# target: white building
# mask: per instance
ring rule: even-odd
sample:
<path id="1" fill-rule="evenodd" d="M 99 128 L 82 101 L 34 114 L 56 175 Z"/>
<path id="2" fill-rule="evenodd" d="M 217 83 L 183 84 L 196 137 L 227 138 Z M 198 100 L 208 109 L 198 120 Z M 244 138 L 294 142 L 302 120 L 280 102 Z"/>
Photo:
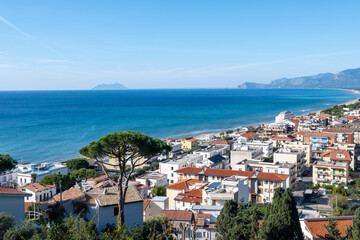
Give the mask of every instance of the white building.
<path id="1" fill-rule="evenodd" d="M 62 174 L 66 175 L 68 174 L 68 170 L 66 165 L 55 163 L 33 163 L 29 164 L 19 164 L 17 168 L 21 171 L 17 173 L 17 184 L 20 185 L 28 184 L 33 182 L 33 176 L 35 176 L 35 182 L 40 180 L 44 178 L 46 176 L 54 174 Z"/>
<path id="2" fill-rule="evenodd" d="M 13 189 L 4 187 L 0 187 L 0 212 L 3 212 L 11 215 L 14 216 L 16 221 L 21 222 L 25 220 L 25 205 L 24 198 L 32 195 L 29 194 L 15 189 Z"/>
<path id="3" fill-rule="evenodd" d="M 288 163 L 296 165 L 297 170 L 296 173 L 299 177 L 302 174 L 305 169 L 306 159 L 305 161 L 306 156 L 306 152 L 301 148 L 286 146 L 286 147 L 278 149 L 274 154 L 274 162 L 283 163 Z"/>
<path id="4" fill-rule="evenodd" d="M 25 202 L 41 202 L 46 201 L 52 199 L 52 197 L 56 195 L 56 186 L 54 185 L 45 185 L 37 183 L 31 183 L 29 184 L 18 187 L 20 188 L 17 189 L 23 192 L 31 194 L 32 195 L 25 198 Z"/>
<path id="5" fill-rule="evenodd" d="M 261 149 L 263 157 L 268 157 L 272 156 L 273 150 L 273 145 L 272 141 L 263 141 L 255 140 L 255 141 L 243 143 L 237 142 L 237 145 L 233 148 L 242 150 L 241 149 L 245 150 L 250 149 Z"/>
<path id="6" fill-rule="evenodd" d="M 10 171 L 7 171 L 0 175 L 0 186 L 6 187 L 10 187 L 12 188 L 16 186 L 17 184 L 17 173 L 20 171 L 16 168 Z"/>
<path id="7" fill-rule="evenodd" d="M 284 112 L 280 112 L 280 114 L 275 117 L 275 122 L 278 123 L 284 122 L 291 119 L 296 117 L 296 115 L 291 112 L 287 111 L 282 111 Z"/>
<path id="8" fill-rule="evenodd" d="M 178 177 L 176 172 L 173 172 L 183 167 L 195 167 L 197 163 L 202 161 L 204 156 L 200 155 L 191 154 L 187 154 L 185 155 L 180 157 L 180 158 L 168 160 L 163 162 L 160 162 L 159 167 L 159 169 L 160 173 L 165 174 L 167 175 L 168 183 L 170 184 L 174 183 L 178 181 Z"/>
<path id="9" fill-rule="evenodd" d="M 215 225 L 217 218 L 220 214 L 220 212 L 223 206 L 220 206 L 196 205 L 192 207 L 192 211 L 195 215 L 197 220 L 196 225 L 195 233 L 196 239 L 203 240 L 215 240 L 217 234 L 214 227 L 213 226 Z"/>
<path id="10" fill-rule="evenodd" d="M 168 210 L 169 208 L 169 198 L 164 196 L 156 196 L 155 198 L 149 199 L 144 200 L 144 221 L 150 216 L 152 215 L 159 214 L 164 210 Z"/>
<path id="11" fill-rule="evenodd" d="M 168 183 L 167 178 L 167 174 L 163 174 L 156 172 L 150 172 L 136 178 L 135 180 L 140 183 L 149 187 L 150 189 L 155 187 L 158 186 L 166 186 Z"/>

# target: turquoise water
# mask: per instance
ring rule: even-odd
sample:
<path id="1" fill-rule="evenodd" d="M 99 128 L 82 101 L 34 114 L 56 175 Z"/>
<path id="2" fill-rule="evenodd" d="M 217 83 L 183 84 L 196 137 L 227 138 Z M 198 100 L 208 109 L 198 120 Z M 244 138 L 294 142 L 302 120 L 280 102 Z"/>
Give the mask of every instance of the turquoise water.
<path id="1" fill-rule="evenodd" d="M 20 161 L 42 162 L 63 160 L 79 156 L 78 152 L 80 148 L 110 132 L 122 130 L 131 130 L 140 131 L 152 136 L 161 138 L 186 136 L 191 135 L 195 136 L 203 132 L 216 131 L 265 122 L 273 121 L 274 117 L 281 111 L 287 110 L 302 114 L 322 109 L 357 98 L 359 95 L 344 90 L 274 89 L 270 90 L 218 89 L 194 89 L 192 90 L 137 90 L 115 91 L 46 91 L 0 92 L 0 153 L 7 153 Z"/>

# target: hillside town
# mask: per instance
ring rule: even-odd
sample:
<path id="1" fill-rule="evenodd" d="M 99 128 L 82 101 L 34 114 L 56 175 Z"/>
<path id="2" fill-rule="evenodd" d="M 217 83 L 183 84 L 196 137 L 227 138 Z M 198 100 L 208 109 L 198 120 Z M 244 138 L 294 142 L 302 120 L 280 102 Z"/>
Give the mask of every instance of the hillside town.
<path id="1" fill-rule="evenodd" d="M 129 161 L 126 165 L 126 171 L 129 175 L 127 192 L 124 201 L 124 214 L 126 226 L 130 228 L 141 226 L 148 220 L 157 215 L 165 216 L 172 226 L 171 235 L 177 239 L 217 239 L 220 233 L 216 224 L 223 208 L 229 201 L 256 207 L 264 215 L 268 205 L 272 204 L 278 189 L 290 189 L 297 208 L 301 229 L 304 239 L 327 239 L 320 237 L 327 234 L 329 222 L 335 221 L 340 237 L 344 238 L 347 230 L 353 223 L 355 213 L 360 201 L 360 102 L 356 100 L 350 104 L 337 106 L 321 111 L 296 117 L 292 112 L 284 111 L 275 116 L 274 122 L 253 126 L 248 126 L 219 133 L 212 133 L 175 139 L 170 137 L 162 141 L 172 147 L 170 151 L 147 158 L 142 158 L 137 167 Z M 112 178 L 119 179 L 121 172 L 116 158 L 106 158 L 102 161 L 84 155 L 84 158 L 75 159 L 54 163 L 19 163 L 11 169 L 2 172 L 0 179 L 0 211 L 14 216 L 17 221 L 37 221 L 41 219 L 55 219 L 59 216 L 79 216 L 95 224 L 97 233 L 104 232 L 110 225 L 117 226 L 119 207 L 118 189 Z M 262 217 L 258 221 L 259 226 L 263 223 Z"/>

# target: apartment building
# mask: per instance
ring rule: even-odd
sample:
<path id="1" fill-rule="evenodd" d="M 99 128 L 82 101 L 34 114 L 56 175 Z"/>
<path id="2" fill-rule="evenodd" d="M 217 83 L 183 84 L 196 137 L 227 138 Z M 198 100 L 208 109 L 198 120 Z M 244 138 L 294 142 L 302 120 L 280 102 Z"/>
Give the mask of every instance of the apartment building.
<path id="1" fill-rule="evenodd" d="M 175 141 L 177 143 L 181 143 L 181 149 L 184 151 L 188 151 L 192 149 L 198 145 L 198 140 L 194 138 L 190 137 L 185 137 L 187 138 L 182 138 Z"/>
<path id="2" fill-rule="evenodd" d="M 257 134 L 253 132 L 247 132 L 249 133 L 245 133 L 241 135 L 240 136 L 238 140 L 240 143 L 244 143 L 256 140 L 258 140 L 258 134 Z"/>
<path id="3" fill-rule="evenodd" d="M 327 147 L 336 142 L 337 133 L 323 132 L 322 133 L 316 132 L 298 132 L 293 135 L 296 135 L 304 144 L 312 145 L 312 158 L 316 158 L 318 159 L 320 158 L 322 153 L 324 153 L 327 149 Z"/>
<path id="4" fill-rule="evenodd" d="M 351 169 L 355 169 L 355 161 L 352 152 L 346 150 L 338 149 L 332 149 L 326 152 L 321 155 L 322 159 L 327 162 L 332 162 L 349 163 L 350 170 Z"/>
<path id="5" fill-rule="evenodd" d="M 294 118 L 297 116 L 293 113 L 288 111 L 283 111 L 281 112 L 275 117 L 275 121 L 276 123 L 280 123 Z"/>
<path id="6" fill-rule="evenodd" d="M 253 178 L 257 180 L 251 183 L 251 201 L 255 203 L 271 203 L 273 199 L 275 189 L 279 187 L 286 189 L 288 187 L 287 182 L 289 176 L 288 175 L 280 174 L 266 173 L 262 172 L 258 172 Z"/>
<path id="7" fill-rule="evenodd" d="M 331 185 L 336 186 L 340 184 L 347 186 L 348 182 L 349 174 L 349 163 L 336 162 L 332 162 L 318 161 L 313 164 L 313 184 L 320 184 Z"/>
<path id="8" fill-rule="evenodd" d="M 273 147 L 279 147 L 283 144 L 285 144 L 293 141 L 294 137 L 293 137 L 290 135 L 273 135 L 269 138 L 271 139 L 273 143 Z"/>
<path id="9" fill-rule="evenodd" d="M 261 149 L 263 158 L 264 157 L 271 157 L 273 152 L 273 142 L 271 141 L 265 141 L 255 140 L 257 141 L 253 141 L 244 143 L 240 143 L 238 142 L 234 148 L 236 150 L 242 150 L 244 151 L 254 149 L 254 150 L 259 149 Z"/>
<path id="10" fill-rule="evenodd" d="M 137 176 L 135 180 L 143 185 L 144 185 L 148 186 L 150 190 L 155 187 L 158 186 L 166 186 L 168 182 L 167 179 L 167 174 L 163 174 L 156 172 L 150 172 L 138 177 Z"/>
<path id="11" fill-rule="evenodd" d="M 163 174 L 167 174 L 168 183 L 170 184 L 174 183 L 178 181 L 178 176 L 176 172 L 175 171 L 181 168 L 186 167 L 195 167 L 197 163 L 202 161 L 203 160 L 203 156 L 201 155 L 187 154 L 180 157 L 180 158 L 168 160 L 163 162 L 160 162 L 159 167 L 159 172 Z"/>
<path id="12" fill-rule="evenodd" d="M 17 183 L 18 185 L 22 185 L 34 182 L 38 181 L 42 179 L 46 176 L 54 174 L 63 174 L 67 175 L 68 174 L 68 170 L 66 165 L 61 164 L 57 163 L 31 163 L 27 164 L 19 164 L 17 168 L 21 171 L 17 173 Z"/>
<path id="13" fill-rule="evenodd" d="M 311 159 L 312 153 L 311 148 L 312 150 L 312 145 L 310 144 L 305 144 L 299 141 L 292 141 L 294 142 L 284 143 L 280 146 L 280 148 L 284 148 L 299 149 L 299 151 L 304 151 L 305 153 L 305 163 L 306 165 L 310 165 L 311 163 Z"/>
<path id="14" fill-rule="evenodd" d="M 299 148 L 287 146 L 277 150 L 274 154 L 274 156 L 273 160 L 276 164 L 276 162 L 281 163 L 287 163 L 294 164 L 296 167 L 296 175 L 300 176 L 303 172 L 305 169 L 306 159 L 305 161 L 306 153 L 303 148 Z"/>
<path id="15" fill-rule="evenodd" d="M 51 199 L 52 197 L 56 195 L 56 186 L 54 185 L 45 185 L 37 183 L 33 183 L 25 185 L 19 187 L 18 190 L 19 190 L 23 192 L 31 194 L 32 195 L 25 198 L 25 202 L 43 202 Z"/>
<path id="16" fill-rule="evenodd" d="M 263 149 L 258 147 L 248 146 L 250 145 L 246 145 L 239 147 L 236 149 L 231 151 L 230 156 L 230 163 L 231 169 L 236 169 L 236 167 L 235 165 L 239 162 L 245 159 L 262 159 L 263 157 Z"/>

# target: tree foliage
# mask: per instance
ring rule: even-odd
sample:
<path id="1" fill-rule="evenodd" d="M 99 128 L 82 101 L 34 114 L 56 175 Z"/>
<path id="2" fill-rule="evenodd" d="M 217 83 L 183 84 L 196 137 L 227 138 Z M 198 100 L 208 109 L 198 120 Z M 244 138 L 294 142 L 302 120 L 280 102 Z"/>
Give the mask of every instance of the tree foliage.
<path id="1" fill-rule="evenodd" d="M 258 221 L 260 218 L 260 214 L 259 210 L 255 207 L 249 207 L 248 204 L 242 203 L 238 204 L 232 200 L 228 200 L 225 204 L 220 213 L 215 224 L 215 228 L 219 235 L 217 239 L 230 240 L 252 240 L 256 238 L 259 227 L 258 225 Z"/>
<path id="2" fill-rule="evenodd" d="M 152 195 L 155 196 L 166 196 L 166 188 L 163 186 L 156 186 L 152 191 Z"/>
<path id="3" fill-rule="evenodd" d="M 28 222 L 23 222 L 23 223 L 15 225 L 13 227 L 6 231 L 6 232 L 4 235 L 4 239 L 9 240 L 19 240 L 30 239 L 38 233 L 39 231 L 32 223 Z"/>
<path id="4" fill-rule="evenodd" d="M 82 180 L 80 179 L 86 178 L 84 179 L 95 177 L 98 175 L 96 171 L 93 169 L 82 169 L 75 171 L 71 173 L 70 174 L 70 178 L 73 179 Z"/>
<path id="5" fill-rule="evenodd" d="M 4 239 L 4 235 L 6 231 L 13 227 L 14 227 L 15 223 L 15 218 L 12 216 L 5 213 L 0 213 L 0 240 L 2 240 Z"/>
<path id="6" fill-rule="evenodd" d="M 89 168 L 89 163 L 86 159 L 82 158 L 75 158 L 77 159 L 73 159 L 66 161 L 66 166 L 67 164 L 68 169 L 77 170 L 84 168 L 85 169 Z"/>
<path id="7" fill-rule="evenodd" d="M 353 221 L 353 225 L 347 228 L 346 233 L 346 238 L 344 239 L 352 240 L 356 240 L 360 239 L 360 208 L 358 208 L 355 213 L 355 219 Z"/>
<path id="8" fill-rule="evenodd" d="M 317 236 L 323 239 L 330 240 L 338 240 L 343 239 L 339 236 L 341 236 L 340 232 L 338 228 L 338 225 L 336 220 L 331 220 L 333 219 L 329 218 L 329 221 L 327 225 L 324 225 L 327 231 L 327 233 L 323 236 Z"/>
<path id="9" fill-rule="evenodd" d="M 156 138 L 150 137 L 140 132 L 126 131 L 121 131 L 108 134 L 96 141 L 92 142 L 87 146 L 83 147 L 79 153 L 91 159 L 95 159 L 101 166 L 103 170 L 118 190 L 118 198 L 119 200 L 118 205 L 119 209 L 118 220 L 118 229 L 122 228 L 125 222 L 124 211 L 125 199 L 128 188 L 129 181 L 137 167 L 141 166 L 154 156 L 161 153 L 170 151 L 171 147 L 167 143 Z M 117 180 L 115 182 L 109 175 L 108 166 L 119 169 L 119 175 Z M 116 159 L 116 164 L 111 164 L 105 160 L 109 158 Z M 128 165 L 130 165 L 130 171 L 126 171 Z"/>
<path id="10" fill-rule="evenodd" d="M 55 184 L 59 190 L 59 183 L 61 179 L 62 190 L 65 190 L 69 188 L 75 184 L 74 180 L 69 177 L 71 176 L 60 174 L 52 174 L 54 175 L 49 175 L 40 180 L 39 183 L 47 185 L 51 185 Z"/>
<path id="11" fill-rule="evenodd" d="M 0 174 L 1 174 L 7 171 L 11 170 L 15 168 L 17 164 L 17 161 L 10 156 L 11 155 L 5 154 L 0 154 Z"/>
<path id="12" fill-rule="evenodd" d="M 277 239 L 278 240 L 287 240 L 291 239 L 296 240 L 304 239 L 300 226 L 298 213 L 295 200 L 292 195 L 290 188 L 285 190 L 281 188 L 277 188 L 275 191 L 273 201 L 271 205 L 268 209 L 266 213 L 262 224 L 259 231 L 259 235 L 258 239 L 265 240 Z"/>

